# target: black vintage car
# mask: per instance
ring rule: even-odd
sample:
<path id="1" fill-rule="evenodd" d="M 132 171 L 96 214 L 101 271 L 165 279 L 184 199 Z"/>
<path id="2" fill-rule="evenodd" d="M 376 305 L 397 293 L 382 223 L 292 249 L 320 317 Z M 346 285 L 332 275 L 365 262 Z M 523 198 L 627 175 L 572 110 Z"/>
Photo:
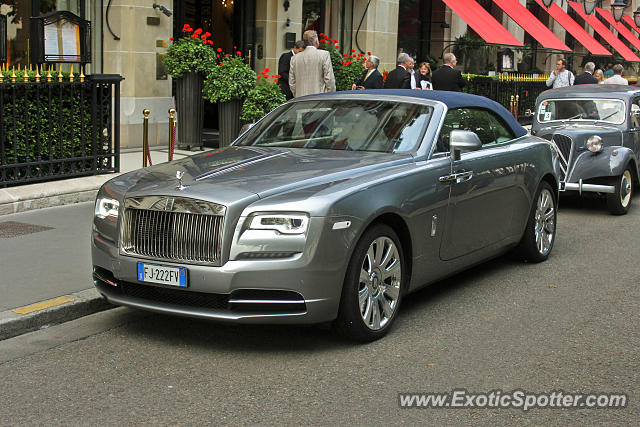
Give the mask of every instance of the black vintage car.
<path id="1" fill-rule="evenodd" d="M 553 142 L 559 154 L 556 167 L 560 182 L 560 191 L 576 191 L 581 195 L 586 192 L 605 194 L 609 211 L 614 215 L 626 214 L 630 206 L 635 187 L 639 183 L 638 158 L 640 151 L 640 88 L 635 86 L 609 85 L 580 85 L 572 87 L 548 90 L 539 95 L 536 101 L 531 133 Z"/>

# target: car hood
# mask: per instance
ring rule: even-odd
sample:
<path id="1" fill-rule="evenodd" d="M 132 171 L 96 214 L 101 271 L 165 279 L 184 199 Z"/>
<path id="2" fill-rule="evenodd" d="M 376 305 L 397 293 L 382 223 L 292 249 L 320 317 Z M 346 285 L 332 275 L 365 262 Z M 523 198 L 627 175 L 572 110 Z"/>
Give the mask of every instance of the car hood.
<path id="1" fill-rule="evenodd" d="M 586 142 L 589 137 L 593 135 L 597 135 L 601 137 L 605 146 L 612 145 L 622 145 L 622 134 L 620 130 L 613 126 L 576 125 L 567 125 L 566 126 L 546 127 L 537 130 L 535 135 L 546 139 L 550 139 L 551 135 L 556 134 L 566 135 L 572 139 L 578 149 L 582 148 L 586 149 Z"/>
<path id="2" fill-rule="evenodd" d="M 206 152 L 169 163 L 158 165 L 120 176 L 120 182 L 127 185 L 126 197 L 146 195 L 177 195 L 208 200 L 213 199 L 220 203 L 227 203 L 257 196 L 261 198 L 275 194 L 300 188 L 354 178 L 369 174 L 379 173 L 382 169 L 413 161 L 411 154 L 398 154 L 328 150 L 240 147 L 228 147 L 224 149 Z M 176 176 L 177 171 L 183 173 L 180 181 L 183 187 L 179 188 L 179 181 Z"/>

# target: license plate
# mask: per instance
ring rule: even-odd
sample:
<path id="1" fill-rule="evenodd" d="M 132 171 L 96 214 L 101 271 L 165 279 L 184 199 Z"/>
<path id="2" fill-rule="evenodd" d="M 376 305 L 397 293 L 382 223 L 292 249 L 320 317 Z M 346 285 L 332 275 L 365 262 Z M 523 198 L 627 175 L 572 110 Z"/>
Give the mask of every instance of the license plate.
<path id="1" fill-rule="evenodd" d="M 180 267 L 173 267 L 149 264 L 139 263 L 137 264 L 138 270 L 138 280 L 144 282 L 148 282 L 181 287 L 187 287 L 187 269 Z"/>

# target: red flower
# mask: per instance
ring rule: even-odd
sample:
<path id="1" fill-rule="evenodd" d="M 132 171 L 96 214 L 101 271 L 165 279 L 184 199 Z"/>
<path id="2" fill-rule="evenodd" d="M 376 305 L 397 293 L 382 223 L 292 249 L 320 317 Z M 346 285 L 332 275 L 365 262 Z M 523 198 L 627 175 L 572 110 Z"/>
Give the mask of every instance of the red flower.
<path id="1" fill-rule="evenodd" d="M 277 74 L 275 77 L 279 79 L 280 77 L 281 79 L 281 75 Z"/>
<path id="2" fill-rule="evenodd" d="M 353 53 L 356 52 L 355 49 L 351 49 L 352 54 Z"/>
<path id="3" fill-rule="evenodd" d="M 194 33 L 192 36 L 192 39 L 197 39 L 198 37 L 198 35 Z"/>
<path id="4" fill-rule="evenodd" d="M 274 79 L 274 82 L 277 83 L 278 82 L 278 78 Z"/>
<path id="5" fill-rule="evenodd" d="M 225 54 L 225 57 L 229 57 L 229 54 Z"/>
<path id="6" fill-rule="evenodd" d="M 347 57 L 347 54 L 343 54 L 343 57 Z"/>
<path id="7" fill-rule="evenodd" d="M 217 48 L 217 52 L 222 52 L 222 49 L 221 48 Z"/>
<path id="8" fill-rule="evenodd" d="M 337 49 L 339 49 L 339 45 L 336 44 L 335 47 Z"/>
<path id="9" fill-rule="evenodd" d="M 224 66 L 224 64 L 222 63 L 220 63 L 219 66 Z"/>
<path id="10" fill-rule="evenodd" d="M 262 76 L 259 74 L 256 75 L 257 79 L 260 79 Z"/>
<path id="11" fill-rule="evenodd" d="M 238 48 L 236 46 L 232 47 L 234 48 L 234 50 Z"/>
<path id="12" fill-rule="evenodd" d="M 269 68 L 265 68 L 263 72 L 266 73 L 267 73 L 271 70 Z"/>
<path id="13" fill-rule="evenodd" d="M 203 30 L 200 28 L 197 29 L 197 31 L 196 29 L 194 34 L 198 34 L 197 35 L 201 34 Z"/>
<path id="14" fill-rule="evenodd" d="M 242 52 L 241 51 L 237 51 L 236 54 L 240 56 L 242 55 Z"/>
<path id="15" fill-rule="evenodd" d="M 211 45 L 213 45 L 213 41 L 212 40 L 208 40 L 207 43 Z"/>
<path id="16" fill-rule="evenodd" d="M 202 35 L 201 38 L 203 41 L 207 39 L 207 36 L 206 35 Z"/>
<path id="17" fill-rule="evenodd" d="M 367 55 L 371 56 L 373 54 L 369 51 L 368 50 Z"/>
<path id="18" fill-rule="evenodd" d="M 168 40 L 172 41 L 175 39 L 172 37 Z"/>
<path id="19" fill-rule="evenodd" d="M 216 55 L 218 59 L 220 56 L 219 54 Z"/>
<path id="20" fill-rule="evenodd" d="M 189 24 L 185 24 L 183 27 L 182 32 L 190 32 L 194 30 L 190 27 L 190 25 Z"/>
<path id="21" fill-rule="evenodd" d="M 206 32 L 205 35 L 206 37 L 210 37 L 212 34 L 210 32 Z"/>

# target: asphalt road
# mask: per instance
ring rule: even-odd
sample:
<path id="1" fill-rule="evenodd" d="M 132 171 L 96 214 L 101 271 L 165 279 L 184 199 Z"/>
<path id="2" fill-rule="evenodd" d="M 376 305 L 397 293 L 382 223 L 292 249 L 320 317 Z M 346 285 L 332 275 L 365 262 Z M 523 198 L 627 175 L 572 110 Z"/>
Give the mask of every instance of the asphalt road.
<path id="1" fill-rule="evenodd" d="M 330 425 L 356 424 L 369 425 L 637 425 L 640 419 L 639 292 L 640 198 L 630 213 L 623 217 L 610 216 L 601 202 L 562 201 L 556 245 L 548 262 L 530 266 L 504 256 L 407 297 L 393 331 L 385 339 L 366 345 L 355 345 L 335 338 L 330 331 L 316 328 L 235 326 L 161 316 L 120 308 L 0 342 L 0 424 L 217 424 L 262 425 L 299 424 Z M 527 412 L 517 409 L 399 409 L 398 392 L 447 392 L 459 387 L 475 392 L 522 389 L 533 392 L 616 392 L 630 395 L 625 409 L 534 409 Z"/>

